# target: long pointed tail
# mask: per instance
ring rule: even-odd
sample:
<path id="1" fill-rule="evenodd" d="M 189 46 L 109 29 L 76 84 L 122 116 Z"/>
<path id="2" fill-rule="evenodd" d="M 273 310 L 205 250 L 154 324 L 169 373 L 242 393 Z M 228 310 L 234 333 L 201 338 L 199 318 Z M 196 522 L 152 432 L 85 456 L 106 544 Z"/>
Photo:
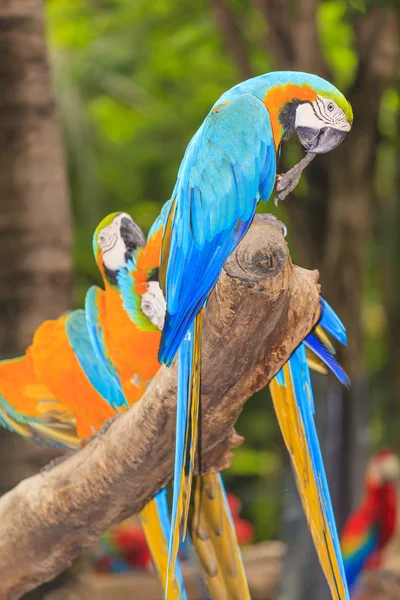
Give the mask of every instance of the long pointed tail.
<path id="1" fill-rule="evenodd" d="M 314 407 L 311 384 L 304 345 L 302 343 L 292 355 L 289 361 L 283 368 L 283 383 L 282 373 L 269 384 L 275 410 L 285 443 L 289 452 L 300 496 L 319 559 L 329 585 L 333 600 L 349 600 L 349 596 L 337 532 L 317 434 L 313 417 Z"/>
<path id="2" fill-rule="evenodd" d="M 155 496 L 142 510 L 139 515 L 140 520 L 159 580 L 164 584 L 167 576 L 168 562 L 168 544 L 171 531 L 168 509 L 166 490 L 164 489 Z M 178 563 L 175 569 L 175 577 L 169 577 L 168 588 L 165 592 L 170 600 L 187 600 L 187 596 L 185 590 L 182 576 Z"/>
<path id="3" fill-rule="evenodd" d="M 183 538 L 186 532 L 186 525 L 189 508 L 194 465 L 195 452 L 197 447 L 199 408 L 200 400 L 200 362 L 202 310 L 195 318 L 179 348 L 178 371 L 178 385 L 176 423 L 176 433 L 174 479 L 174 485 L 172 507 L 171 530 L 166 586 L 167 591 L 169 578 L 175 578 L 175 568 L 180 538 L 180 528 L 183 523 Z"/>
<path id="4" fill-rule="evenodd" d="M 212 600 L 218 600 L 222 598 L 228 598 L 232 600 L 251 600 L 245 572 L 235 530 L 225 492 L 222 477 L 218 474 L 209 474 L 205 476 L 195 478 L 195 486 L 193 502 L 191 506 L 189 525 L 192 540 L 198 561 L 202 578 L 208 594 Z"/>

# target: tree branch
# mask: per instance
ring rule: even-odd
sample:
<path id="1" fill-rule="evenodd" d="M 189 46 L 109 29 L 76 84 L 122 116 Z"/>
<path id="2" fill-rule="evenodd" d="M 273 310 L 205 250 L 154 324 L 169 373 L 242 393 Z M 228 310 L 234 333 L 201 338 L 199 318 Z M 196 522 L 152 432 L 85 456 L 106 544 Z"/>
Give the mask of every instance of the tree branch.
<path id="1" fill-rule="evenodd" d="M 21 482 L 16 488 L 0 499 L 0 563 L 3 567 L 0 582 L 0 597 L 7 600 L 14 599 L 60 572 L 85 548 L 93 544 L 107 527 L 140 510 L 151 497 L 168 483 L 173 473 L 175 423 L 176 365 L 175 361 L 170 369 L 162 367 L 147 390 L 141 402 L 115 420 L 107 430 L 81 450 L 52 469 Z M 233 428 L 246 400 L 267 384 L 311 328 L 319 313 L 317 273 L 293 266 L 280 228 L 267 217 L 258 216 L 237 250 L 229 259 L 211 296 L 205 313 L 202 361 L 202 412 L 201 445 L 207 470 L 228 466 L 230 450 L 240 442 Z"/>

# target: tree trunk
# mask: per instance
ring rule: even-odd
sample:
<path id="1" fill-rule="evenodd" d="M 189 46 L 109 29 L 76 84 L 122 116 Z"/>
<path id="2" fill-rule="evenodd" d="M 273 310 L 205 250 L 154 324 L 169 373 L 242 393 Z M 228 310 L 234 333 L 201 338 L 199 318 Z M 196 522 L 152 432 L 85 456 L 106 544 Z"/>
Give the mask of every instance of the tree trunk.
<path id="1" fill-rule="evenodd" d="M 0 290 L 0 357 L 9 358 L 20 355 L 30 342 L 35 329 L 44 319 L 57 317 L 72 306 L 71 221 L 63 151 L 48 63 L 43 16 L 43 3 L 39 0 L 0 0 L 0 185 L 1 193 L 0 216 L 0 275 L 2 283 Z M 13 487 L 21 480 L 34 473 L 53 456 L 54 452 L 37 447 L 24 441 L 15 435 L 1 430 L 0 435 L 0 493 Z"/>

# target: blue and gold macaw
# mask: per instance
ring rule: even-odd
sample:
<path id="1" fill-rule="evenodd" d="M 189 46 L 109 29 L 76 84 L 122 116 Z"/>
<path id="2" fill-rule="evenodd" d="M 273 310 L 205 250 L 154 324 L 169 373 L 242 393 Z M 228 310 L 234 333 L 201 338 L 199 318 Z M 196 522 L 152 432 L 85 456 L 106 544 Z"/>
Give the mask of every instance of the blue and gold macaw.
<path id="1" fill-rule="evenodd" d="M 281 145 L 295 131 L 309 158 L 332 150 L 341 142 L 352 126 L 353 116 L 350 104 L 334 86 L 317 76 L 298 72 L 277 72 L 260 76 L 239 84 L 220 97 L 189 144 L 180 166 L 163 237 L 160 283 L 166 297 L 167 311 L 159 355 L 160 362 L 169 366 L 179 349 L 177 414 L 172 531 L 169 554 L 170 569 L 175 564 L 182 525 L 184 538 L 197 439 L 200 392 L 200 359 L 202 311 L 208 295 L 215 284 L 225 261 L 245 234 L 253 218 L 259 200 L 268 200 L 276 182 L 276 167 Z M 294 168 L 278 179 L 280 194 L 286 195 L 299 181 L 299 168 Z"/>
<path id="2" fill-rule="evenodd" d="M 306 513 L 325 573 L 333 585 L 337 578 L 340 597 L 345 597 L 345 591 L 340 586 L 340 579 L 343 575 L 337 543 L 337 536 L 334 519 L 313 420 L 313 410 L 303 401 L 306 390 L 311 402 L 312 392 L 308 364 L 315 370 L 325 373 L 330 369 L 343 385 L 349 385 L 349 379 L 334 357 L 335 351 L 327 335 L 331 335 L 342 344 L 346 344 L 346 335 L 344 327 L 330 306 L 321 298 L 320 303 L 320 318 L 318 324 L 295 351 L 285 367 L 270 385 L 275 400 L 279 391 L 280 397 L 285 399 L 285 406 L 275 401 L 278 419 L 291 455 Z M 196 552 L 203 580 L 211 598 L 249 598 L 241 557 L 237 550 L 237 541 L 220 476 L 216 474 L 195 477 L 193 508 L 190 514 L 189 527 Z M 149 326 L 146 317 L 161 330 L 165 319 L 165 304 L 157 280 L 162 232 L 171 202 L 169 201 L 163 208 L 148 237 L 144 258 L 140 249 L 135 258 L 119 276 L 119 282 L 124 305 L 132 320 L 144 334 Z M 293 452 L 289 433 L 294 431 L 297 443 L 304 446 L 303 453 Z M 296 378 L 294 387 L 285 378 L 286 368 Z M 151 364 L 153 349 L 144 351 Z M 318 501 L 317 507 L 311 503 Z"/>
<path id="3" fill-rule="evenodd" d="M 138 381 L 134 369 L 130 373 L 132 382 L 123 377 L 126 373 L 120 357 L 130 333 L 136 330 L 123 308 L 122 299 L 114 282 L 114 272 L 107 272 L 108 259 L 103 262 L 103 255 L 107 252 L 112 255 L 114 271 L 125 269 L 127 262 L 146 240 L 129 215 L 120 213 L 112 215 L 100 224 L 100 232 L 94 233 L 97 251 L 97 237 L 111 233 L 111 245 L 95 253 L 105 282 L 105 291 L 99 290 L 96 295 L 92 289 L 88 293 L 89 316 L 82 310 L 76 310 L 56 320 L 44 322 L 35 333 L 33 342 L 23 357 L 0 362 L 0 423 L 30 440 L 61 447 L 78 448 L 80 443 L 100 429 L 105 422 L 138 401 L 145 388 L 145 381 Z M 170 527 L 166 491 L 162 490 L 142 509 L 139 516 L 159 579 L 164 585 L 166 576 Z M 169 581 L 168 596 L 176 600 L 187 599 L 182 577 L 179 568 L 175 577 Z M 98 323 L 93 322 L 93 308 L 89 299 L 97 296 L 102 302 L 99 306 L 104 312 L 95 313 L 99 318 Z M 136 362 L 142 376 L 141 347 L 134 344 L 136 337 L 125 350 L 134 351 L 139 358 Z M 156 359 L 160 334 L 153 349 L 158 370 L 159 365 Z M 107 343 L 113 341 L 109 354 Z M 98 344 L 99 338 L 103 345 Z"/>

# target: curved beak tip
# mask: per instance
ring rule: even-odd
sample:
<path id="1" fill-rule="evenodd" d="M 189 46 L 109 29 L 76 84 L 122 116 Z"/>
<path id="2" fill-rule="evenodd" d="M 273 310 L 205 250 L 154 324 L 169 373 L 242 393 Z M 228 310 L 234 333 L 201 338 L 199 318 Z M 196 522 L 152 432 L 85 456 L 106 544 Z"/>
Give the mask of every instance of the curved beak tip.
<path id="1" fill-rule="evenodd" d="M 302 144 L 306 151 L 316 154 L 322 154 L 330 151 L 337 147 L 342 142 L 348 131 L 338 129 L 331 127 L 325 127 L 319 130 L 312 128 L 300 126 L 296 130 L 297 135 L 301 144 Z"/>

